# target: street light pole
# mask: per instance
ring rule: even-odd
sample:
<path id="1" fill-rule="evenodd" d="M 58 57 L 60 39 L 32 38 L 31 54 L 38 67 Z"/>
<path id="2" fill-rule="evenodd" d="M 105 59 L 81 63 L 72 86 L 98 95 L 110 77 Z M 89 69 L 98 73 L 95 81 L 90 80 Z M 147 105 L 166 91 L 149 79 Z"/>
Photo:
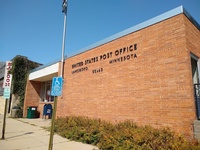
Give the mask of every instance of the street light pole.
<path id="1" fill-rule="evenodd" d="M 63 14 L 64 12 L 64 23 L 63 32 L 62 47 L 62 52 L 61 67 L 61 72 L 60 76 L 63 77 L 64 62 L 64 55 L 65 45 L 66 31 L 66 25 L 67 11 L 67 0 L 63 0 L 62 9 Z"/>

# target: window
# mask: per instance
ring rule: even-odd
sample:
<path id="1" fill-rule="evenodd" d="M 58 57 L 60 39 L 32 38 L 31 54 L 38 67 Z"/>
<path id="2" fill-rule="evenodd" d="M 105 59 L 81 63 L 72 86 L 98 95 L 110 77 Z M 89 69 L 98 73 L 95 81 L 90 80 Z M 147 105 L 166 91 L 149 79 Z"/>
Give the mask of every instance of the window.
<path id="1" fill-rule="evenodd" d="M 41 101 L 44 102 L 50 102 L 54 101 L 54 97 L 52 96 L 51 95 L 51 81 L 46 81 L 48 82 L 42 82 L 41 94 L 40 98 L 41 96 Z"/>
<path id="2" fill-rule="evenodd" d="M 191 60 L 192 74 L 193 83 L 196 84 L 200 83 L 199 82 L 199 74 L 200 76 L 199 72 L 199 68 L 200 66 L 199 65 L 200 61 L 198 57 L 192 53 L 190 54 L 191 56 Z"/>

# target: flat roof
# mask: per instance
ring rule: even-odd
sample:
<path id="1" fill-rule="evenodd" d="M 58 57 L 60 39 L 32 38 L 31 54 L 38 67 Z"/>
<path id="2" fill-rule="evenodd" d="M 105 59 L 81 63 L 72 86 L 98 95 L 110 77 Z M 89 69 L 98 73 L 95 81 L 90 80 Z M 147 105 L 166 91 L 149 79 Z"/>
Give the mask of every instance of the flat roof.
<path id="1" fill-rule="evenodd" d="M 65 59 L 68 58 L 75 56 L 88 51 L 92 49 L 102 45 L 106 43 L 110 42 L 124 36 L 137 31 L 145 28 L 160 22 L 175 16 L 183 13 L 196 27 L 199 31 L 200 29 L 200 25 L 196 21 L 187 11 L 183 6 L 180 6 L 167 12 L 157 16 L 153 18 L 139 24 L 129 28 L 118 33 L 104 39 L 100 41 L 86 47 L 79 50 L 73 54 L 67 57 L 66 55 L 65 58 Z M 55 61 L 47 64 L 34 69 L 35 70 L 31 70 L 31 72 L 38 70 L 39 70 L 55 63 L 59 62 L 61 60 L 57 60 Z"/>

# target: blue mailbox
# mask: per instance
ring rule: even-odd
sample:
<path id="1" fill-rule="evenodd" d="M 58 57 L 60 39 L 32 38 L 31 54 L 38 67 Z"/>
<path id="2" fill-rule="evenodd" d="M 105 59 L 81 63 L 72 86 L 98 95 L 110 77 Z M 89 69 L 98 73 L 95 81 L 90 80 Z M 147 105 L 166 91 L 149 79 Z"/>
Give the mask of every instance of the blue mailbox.
<path id="1" fill-rule="evenodd" d="M 50 104 L 45 104 L 43 108 L 43 117 L 45 117 L 45 120 L 47 115 L 49 119 L 50 118 L 52 117 L 52 105 Z"/>

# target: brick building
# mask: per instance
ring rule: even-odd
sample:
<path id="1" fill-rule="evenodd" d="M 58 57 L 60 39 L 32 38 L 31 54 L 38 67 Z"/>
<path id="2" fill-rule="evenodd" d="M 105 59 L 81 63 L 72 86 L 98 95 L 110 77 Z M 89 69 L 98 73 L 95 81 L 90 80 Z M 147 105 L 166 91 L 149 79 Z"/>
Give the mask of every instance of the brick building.
<path id="1" fill-rule="evenodd" d="M 111 122 L 131 120 L 141 125 L 151 125 L 158 128 L 167 126 L 178 132 L 190 137 L 194 136 L 194 129 L 200 118 L 199 111 L 200 105 L 198 105 L 199 62 L 200 54 L 200 26 L 182 6 L 181 6 L 170 11 L 107 38 L 84 49 L 80 53 L 65 59 L 64 70 L 63 94 L 58 99 L 57 116 L 67 116 L 71 115 L 80 116 L 87 116 L 93 118 L 100 118 Z M 24 116 L 26 116 L 28 106 L 37 106 L 42 118 L 42 112 L 44 104 L 49 103 L 53 104 L 54 99 L 50 94 L 52 76 L 59 76 L 59 60 L 36 69 L 31 72 L 27 83 L 24 112 Z M 194 84 L 197 84 L 196 88 L 194 88 Z"/>

